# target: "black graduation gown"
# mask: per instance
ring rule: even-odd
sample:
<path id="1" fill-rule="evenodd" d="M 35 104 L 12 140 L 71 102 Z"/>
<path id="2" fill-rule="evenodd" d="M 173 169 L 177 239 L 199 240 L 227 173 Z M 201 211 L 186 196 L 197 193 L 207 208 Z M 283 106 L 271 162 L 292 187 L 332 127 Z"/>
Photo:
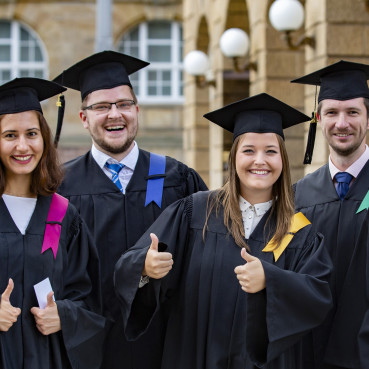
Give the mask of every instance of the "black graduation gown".
<path id="1" fill-rule="evenodd" d="M 2 198 L 0 198 L 0 292 L 4 291 L 11 276 L 14 282 L 14 289 L 10 297 L 11 304 L 22 311 L 15 324 L 6 332 L 0 332 L 0 369 L 35 369 L 98 368 L 101 361 L 100 346 L 105 319 L 98 314 L 101 310 L 101 300 L 99 284 L 99 268 L 96 248 L 88 231 L 75 208 L 69 204 L 66 214 L 62 222 L 59 245 L 55 260 L 51 248 L 41 254 L 46 222 L 52 196 L 39 196 L 25 235 L 21 234 L 14 222 Z M 62 331 L 46 336 L 37 331 L 35 320 L 29 309 L 39 306 L 33 286 L 47 277 L 50 279 L 61 322 Z"/>
<path id="2" fill-rule="evenodd" d="M 366 242 L 359 242 L 359 235 L 364 220 L 367 214 L 366 210 L 356 214 L 359 207 L 369 188 L 369 163 L 368 161 L 356 179 L 352 184 L 344 200 L 340 201 L 330 175 L 328 164 L 302 179 L 295 186 L 295 202 L 296 210 L 301 212 L 312 222 L 314 229 L 324 235 L 325 245 L 332 259 L 334 268 L 330 278 L 330 285 L 333 297 L 334 307 L 323 324 L 309 338 L 304 344 L 306 368 L 320 367 L 324 368 L 326 364 L 340 368 L 360 368 L 358 346 L 358 334 L 367 307 L 367 303 L 364 291 L 366 290 L 366 261 L 367 257 Z"/>
<path id="3" fill-rule="evenodd" d="M 369 310 L 367 310 L 363 322 L 359 335 L 359 343 L 360 363 L 360 368 L 363 369 L 369 369 Z"/>
<path id="4" fill-rule="evenodd" d="M 369 369 L 369 282 L 369 263 L 366 263 L 366 296 L 367 308 L 365 316 L 363 320 L 359 334 L 359 343 L 360 365 L 360 369 Z M 367 213 L 366 217 L 363 223 L 361 232 L 359 236 L 358 243 L 366 246 L 367 255 L 369 255 L 369 213 Z M 358 294 L 360 294 L 364 291 L 357 291 Z"/>
<path id="5" fill-rule="evenodd" d="M 76 159 L 66 164 L 66 177 L 59 192 L 66 197 L 75 205 L 91 231 L 98 249 L 102 273 L 103 299 L 103 313 L 108 318 L 107 337 L 104 350 L 104 363 L 103 368 L 156 369 L 160 366 L 162 347 L 162 317 L 158 317 L 148 335 L 137 342 L 133 343 L 126 341 L 123 332 L 121 315 L 113 287 L 113 275 L 114 267 L 121 254 L 134 244 L 169 204 L 194 192 L 206 189 L 206 185 L 195 171 L 175 159 L 166 157 L 166 165 L 162 203 L 161 209 L 154 202 L 145 207 L 146 190 L 150 159 L 150 153 L 140 149 L 138 160 L 132 177 L 126 189 L 126 195 L 122 194 L 119 190 L 100 168 L 90 153 Z M 141 355 L 144 346 L 146 355 Z"/>
<path id="6" fill-rule="evenodd" d="M 323 239 L 318 235 L 311 234 L 309 225 L 296 233 L 291 242 L 275 264 L 273 254 L 262 252 L 268 239 L 263 231 L 269 212 L 265 214 L 248 241 L 252 254 L 262 260 L 266 278 L 266 289 L 254 294 L 246 294 L 241 288 L 234 272 L 234 268 L 245 263 L 240 254 L 241 250 L 235 243 L 224 225 L 221 209 L 217 218 L 214 213 L 210 216 L 204 242 L 203 231 L 209 192 L 199 192 L 168 207 L 137 243 L 120 258 L 115 269 L 115 288 L 120 301 L 127 338 L 135 339 L 145 332 L 154 316 L 165 303 L 169 314 L 161 369 L 247 369 L 270 362 L 264 368 L 298 368 L 298 346 L 293 346 L 303 334 L 323 320 L 331 304 L 331 297 L 328 284 L 326 280 L 330 271 L 330 261 L 323 247 Z M 164 279 L 157 280 L 151 279 L 147 286 L 137 289 L 150 241 L 149 232 L 155 233 L 173 255 L 173 268 Z"/>

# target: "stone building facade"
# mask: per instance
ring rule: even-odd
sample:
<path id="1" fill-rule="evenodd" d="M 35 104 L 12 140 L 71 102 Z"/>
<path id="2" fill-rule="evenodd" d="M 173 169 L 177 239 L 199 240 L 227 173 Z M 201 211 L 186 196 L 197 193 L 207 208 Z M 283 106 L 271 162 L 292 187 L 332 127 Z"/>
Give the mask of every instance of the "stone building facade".
<path id="1" fill-rule="evenodd" d="M 187 75 L 185 93 L 185 110 L 187 116 L 194 117 L 191 121 L 185 123 L 185 152 L 195 167 L 210 169 L 209 183 L 212 188 L 219 186 L 223 180 L 222 174 L 230 137 L 214 125 L 206 125 L 201 116 L 203 112 L 215 109 L 225 104 L 250 95 L 267 92 L 311 116 L 314 106 L 315 87 L 290 84 L 291 80 L 342 59 L 369 64 L 369 23 L 368 0 L 310 0 L 302 1 L 305 8 L 305 26 L 292 36 L 297 39 L 304 34 L 315 38 L 315 47 L 304 46 L 296 50 L 290 50 L 281 37 L 280 33 L 271 26 L 268 15 L 272 0 L 184 0 L 183 15 L 185 53 L 195 49 L 200 49 L 209 55 L 211 66 L 216 82 L 216 87 L 209 87 L 206 92 L 196 88 L 193 77 Z M 305 144 L 309 123 L 304 125 L 296 126 L 286 130 L 286 141 L 289 155 L 293 181 L 314 170 L 327 161 L 328 150 L 320 131 L 318 129 L 312 166 L 302 166 Z M 222 55 L 219 45 L 219 40 L 224 30 L 236 26 L 247 32 L 250 38 L 250 48 L 249 59 L 257 63 L 257 71 L 250 70 L 249 80 L 242 81 L 236 73 L 229 72 L 232 68 L 229 60 Z M 203 155 L 208 149 L 210 153 L 209 157 Z"/>
<path id="2" fill-rule="evenodd" d="M 178 22 L 182 25 L 183 55 L 194 49 L 205 51 L 210 59 L 210 69 L 217 85 L 204 88 L 197 87 L 193 76 L 183 73 L 183 98 L 170 103 L 148 99 L 140 102 L 140 130 L 138 141 L 141 147 L 178 158 L 198 170 L 211 188 L 216 188 L 223 183 L 228 150 L 231 144 L 231 136 L 204 119 L 202 114 L 239 99 L 265 91 L 310 115 L 314 106 L 315 87 L 290 84 L 290 80 L 342 59 L 369 64 L 369 13 L 367 0 L 302 0 L 305 10 L 305 26 L 293 35 L 293 39 L 305 34 L 315 38 L 315 47 L 304 46 L 296 50 L 289 49 L 278 32 L 270 24 L 268 13 L 273 0 L 113 0 L 112 30 L 114 45 L 118 45 L 123 36 L 143 22 L 158 21 Z M 68 66 L 94 52 L 96 0 L 8 0 L 0 0 L 0 20 L 17 21 L 29 28 L 37 35 L 45 50 L 47 69 L 46 78 L 53 78 Z M 308 123 L 286 130 L 286 140 L 294 182 L 327 161 L 328 152 L 320 131 L 318 130 L 312 166 L 306 167 L 302 165 Z M 87 132 L 82 128 L 78 116 L 80 97 L 76 91 L 67 91 L 66 96 L 67 103 L 60 149 L 64 160 L 86 151 L 91 143 Z M 257 64 L 257 71 L 234 72 L 231 61 L 222 55 L 219 45 L 219 38 L 225 30 L 233 27 L 242 28 L 250 36 L 250 52 L 248 58 Z M 44 106 L 45 115 L 54 128 L 56 120 L 55 100 L 51 99 Z"/>
<path id="3" fill-rule="evenodd" d="M 63 1 L 55 0 L 0 0 L 0 21 L 13 21 L 18 22 L 35 36 L 43 49 L 46 62 L 46 69 L 45 78 L 52 79 L 64 70 L 76 62 L 94 53 L 96 13 L 96 0 L 67 0 Z M 184 160 L 182 145 L 182 128 L 183 96 L 182 100 L 168 103 L 165 98 L 158 102 L 139 101 L 140 112 L 139 119 L 140 128 L 138 138 L 139 145 L 145 149 L 172 156 Z M 157 21 L 177 22 L 181 24 L 182 16 L 182 2 L 175 0 L 132 1 L 114 0 L 112 8 L 112 35 L 114 48 L 118 49 L 119 42 L 126 33 L 144 22 Z M 90 148 L 91 142 L 89 134 L 82 126 L 79 116 L 79 109 L 81 105 L 80 93 L 69 89 L 65 94 L 66 105 L 63 128 L 59 148 L 63 162 L 85 152 Z M 55 129 L 57 117 L 56 98 L 53 98 L 43 105 L 43 111 L 50 125 Z M 2 38 L 0 30 L 0 71 L 2 56 Z"/>

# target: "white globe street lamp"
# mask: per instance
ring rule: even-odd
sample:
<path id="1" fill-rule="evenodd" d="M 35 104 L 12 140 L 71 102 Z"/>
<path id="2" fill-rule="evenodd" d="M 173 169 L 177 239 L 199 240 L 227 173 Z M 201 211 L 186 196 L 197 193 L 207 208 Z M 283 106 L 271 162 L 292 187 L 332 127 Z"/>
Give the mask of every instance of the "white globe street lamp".
<path id="1" fill-rule="evenodd" d="M 223 33 L 220 39 L 220 48 L 223 54 L 227 57 L 242 57 L 246 55 L 249 49 L 249 38 L 246 32 L 241 29 L 237 28 L 230 28 Z"/>
<path id="2" fill-rule="evenodd" d="M 222 35 L 220 39 L 220 48 L 224 56 L 234 59 L 233 60 L 234 69 L 238 72 L 243 72 L 252 69 L 256 71 L 257 67 L 256 63 L 248 62 L 242 66 L 239 65 L 239 58 L 246 56 L 249 50 L 250 42 L 249 37 L 245 31 L 241 29 L 237 28 L 230 28 L 225 31 Z"/>
<path id="3" fill-rule="evenodd" d="M 207 71 L 209 69 L 209 65 L 210 65 L 208 56 L 203 52 L 198 50 L 195 50 L 190 52 L 185 56 L 184 61 L 184 68 L 186 72 L 190 74 L 195 76 L 204 75 Z"/>
<path id="4" fill-rule="evenodd" d="M 298 29 L 303 25 L 304 19 L 304 9 L 301 3 L 297 0 L 276 0 L 271 6 L 269 12 L 269 18 L 271 23 L 273 27 L 279 31 L 294 31 Z"/>
<path id="5" fill-rule="evenodd" d="M 207 80 L 205 76 L 209 71 L 210 64 L 208 56 L 203 52 L 199 50 L 193 50 L 186 55 L 184 59 L 184 68 L 187 73 L 196 77 L 196 85 L 199 87 L 205 87 L 209 85 L 215 86 L 215 80 Z"/>
<path id="6" fill-rule="evenodd" d="M 303 36 L 295 43 L 292 42 L 291 36 L 291 32 L 297 30 L 303 26 L 304 20 L 304 8 L 302 4 L 297 0 L 275 0 L 271 6 L 269 10 L 269 19 L 273 27 L 277 30 L 284 33 L 284 39 L 290 49 L 296 50 L 303 45 L 308 45 L 314 48 L 315 46 L 315 39 L 312 37 Z"/>

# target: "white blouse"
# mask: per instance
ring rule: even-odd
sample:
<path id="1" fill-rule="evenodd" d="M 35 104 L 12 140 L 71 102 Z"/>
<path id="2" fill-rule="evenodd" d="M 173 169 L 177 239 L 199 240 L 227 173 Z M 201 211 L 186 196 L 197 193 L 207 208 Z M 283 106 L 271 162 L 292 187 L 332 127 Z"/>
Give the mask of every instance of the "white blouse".
<path id="1" fill-rule="evenodd" d="M 14 222 L 22 234 L 24 235 L 35 208 L 37 200 L 37 198 L 32 198 L 20 197 L 3 194 L 2 197 Z"/>
<path id="2" fill-rule="evenodd" d="M 242 215 L 243 222 L 245 234 L 245 238 L 248 239 L 255 228 L 265 213 L 271 208 L 272 204 L 272 200 L 262 203 L 252 205 L 248 202 L 241 196 L 239 198 L 239 202 Z"/>

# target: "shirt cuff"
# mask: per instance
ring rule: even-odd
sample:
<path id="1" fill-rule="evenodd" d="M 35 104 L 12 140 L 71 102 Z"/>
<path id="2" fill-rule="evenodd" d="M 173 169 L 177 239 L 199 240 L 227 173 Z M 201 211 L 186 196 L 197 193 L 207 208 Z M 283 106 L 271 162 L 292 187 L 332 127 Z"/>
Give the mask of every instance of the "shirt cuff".
<path id="1" fill-rule="evenodd" d="M 142 277 L 144 276 L 141 276 L 139 284 L 139 288 L 141 288 L 147 284 L 148 282 L 149 284 L 149 278 L 150 280 L 149 276 L 145 275 L 147 276 Z"/>

